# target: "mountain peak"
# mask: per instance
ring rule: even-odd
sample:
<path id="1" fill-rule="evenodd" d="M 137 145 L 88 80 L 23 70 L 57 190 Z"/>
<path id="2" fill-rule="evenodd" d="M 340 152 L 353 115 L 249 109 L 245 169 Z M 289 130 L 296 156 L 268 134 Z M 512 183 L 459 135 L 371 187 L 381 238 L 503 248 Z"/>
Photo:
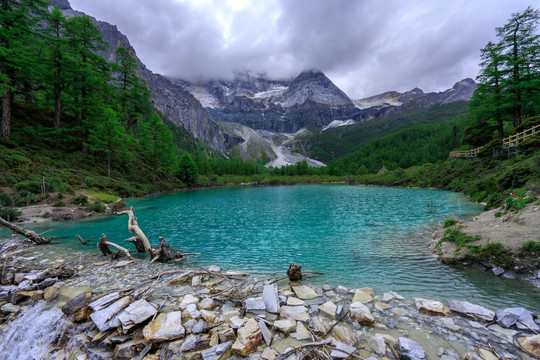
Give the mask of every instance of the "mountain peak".
<path id="1" fill-rule="evenodd" d="M 297 104 L 303 104 L 306 100 L 310 100 L 334 106 L 337 105 L 352 105 L 352 102 L 348 96 L 341 90 L 322 72 L 318 70 L 313 69 L 302 72 L 291 82 L 284 96 L 283 107 L 290 107 Z"/>

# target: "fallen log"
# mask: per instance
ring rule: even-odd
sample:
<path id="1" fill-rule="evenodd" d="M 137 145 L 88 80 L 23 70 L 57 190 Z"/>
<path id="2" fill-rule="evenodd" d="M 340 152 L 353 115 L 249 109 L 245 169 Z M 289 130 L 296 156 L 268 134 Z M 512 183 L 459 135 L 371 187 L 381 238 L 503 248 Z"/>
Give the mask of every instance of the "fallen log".
<path id="1" fill-rule="evenodd" d="M 170 251 L 170 245 L 165 242 L 164 238 L 160 236 L 159 238 L 160 244 L 157 248 L 152 248 L 152 252 L 154 257 L 151 262 L 152 263 L 156 261 L 165 262 L 171 260 L 173 261 L 183 259 L 184 257 L 182 253 L 178 252 L 174 252 Z"/>
<path id="2" fill-rule="evenodd" d="M 286 273 L 289 278 L 290 281 L 298 281 L 302 279 L 302 274 L 301 270 L 302 266 L 297 264 L 290 264 L 288 269 Z"/>
<path id="3" fill-rule="evenodd" d="M 23 236 L 27 238 L 36 244 L 46 244 L 50 243 L 51 239 L 52 238 L 45 238 L 38 234 L 33 231 L 24 229 L 7 221 L 0 217 L 0 225 L 2 225 L 8 228 L 14 232 Z"/>
<path id="4" fill-rule="evenodd" d="M 80 235 L 75 235 L 75 236 L 82 244 L 87 245 L 89 245 L 87 244 L 95 238 L 93 237 L 89 238 L 88 240 L 84 240 Z"/>
<path id="5" fill-rule="evenodd" d="M 126 214 L 129 216 L 128 221 L 128 231 L 131 233 L 135 233 L 139 239 L 139 240 L 144 248 L 144 252 L 148 255 L 152 256 L 152 247 L 148 239 L 144 233 L 138 225 L 137 219 L 134 215 L 134 210 L 131 206 L 130 209 L 114 213 L 117 215 L 122 215 Z"/>
<path id="6" fill-rule="evenodd" d="M 118 256 L 118 254 L 115 255 L 109 248 L 109 246 L 111 246 L 119 250 L 125 254 L 129 259 L 133 259 L 133 258 L 130 254 L 129 250 L 126 249 L 109 241 L 109 240 L 105 234 L 102 234 L 102 236 L 99 243 L 97 244 L 97 248 L 101 251 L 103 255 L 107 256 L 108 255 L 113 255 L 116 259 Z"/>
<path id="7" fill-rule="evenodd" d="M 124 240 L 124 242 L 129 242 L 135 245 L 137 252 L 141 253 L 145 253 L 146 251 L 144 245 L 141 240 L 138 236 L 134 236 Z"/>

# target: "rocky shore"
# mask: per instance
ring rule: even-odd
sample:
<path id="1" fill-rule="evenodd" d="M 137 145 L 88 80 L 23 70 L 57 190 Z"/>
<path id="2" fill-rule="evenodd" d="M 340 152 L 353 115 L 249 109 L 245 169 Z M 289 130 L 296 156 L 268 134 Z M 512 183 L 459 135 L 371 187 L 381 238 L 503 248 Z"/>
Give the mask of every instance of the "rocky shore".
<path id="1" fill-rule="evenodd" d="M 513 279 L 517 278 L 528 281 L 540 288 L 540 250 L 526 248 L 526 244 L 533 242 L 540 248 L 540 204 L 532 202 L 517 212 L 499 208 L 484 212 L 470 221 L 457 220 L 454 225 L 438 230 L 434 233 L 431 248 L 442 262 L 453 264 L 473 266 L 481 270 L 489 271 L 495 275 Z M 442 241 L 448 229 L 460 231 L 471 240 L 462 245 L 452 241 Z"/>
<path id="2" fill-rule="evenodd" d="M 218 267 L 201 268 L 188 264 L 149 264 L 149 260 L 112 261 L 107 257 L 73 252 L 59 253 L 58 249 L 51 246 L 23 246 L 19 243 L 5 241 L 0 243 L 0 258 L 3 269 L 0 294 L 0 359 L 147 359 L 225 359 L 229 358 L 270 359 L 343 359 L 347 358 L 398 359 L 532 359 L 540 356 L 540 318 L 529 310 L 521 308 L 489 309 L 460 300 L 442 302 L 430 299 L 407 299 L 392 291 L 377 293 L 370 288 L 316 287 L 307 281 L 293 282 L 222 270 Z"/>

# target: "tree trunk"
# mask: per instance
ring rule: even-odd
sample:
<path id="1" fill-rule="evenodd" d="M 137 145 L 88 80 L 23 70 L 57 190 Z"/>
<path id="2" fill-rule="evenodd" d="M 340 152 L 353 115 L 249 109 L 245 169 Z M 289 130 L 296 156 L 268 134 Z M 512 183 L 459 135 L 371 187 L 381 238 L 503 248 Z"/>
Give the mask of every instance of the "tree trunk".
<path id="1" fill-rule="evenodd" d="M 55 84 L 54 88 L 55 106 L 55 118 L 56 140 L 56 149 L 59 149 L 60 143 L 60 134 L 59 134 L 61 122 L 61 108 L 62 110 L 61 101 L 61 92 L 59 84 Z"/>
<path id="2" fill-rule="evenodd" d="M 5 87 L 2 97 L 2 136 L 6 139 L 10 140 L 11 116 L 11 90 Z"/>
<path id="3" fill-rule="evenodd" d="M 50 242 L 52 238 L 45 238 L 38 234 L 33 231 L 27 230 L 24 229 L 7 221 L 2 218 L 0 218 L 0 225 L 2 225 L 10 229 L 14 232 L 23 236 L 27 238 L 33 242 L 37 244 L 46 244 Z"/>
<path id="4" fill-rule="evenodd" d="M 122 215 L 126 214 L 129 216 L 128 223 L 128 231 L 131 233 L 136 233 L 143 245 L 145 250 L 146 254 L 151 256 L 153 255 L 152 248 L 147 237 L 139 227 L 137 221 L 137 217 L 134 216 L 134 211 L 132 206 L 130 209 L 115 213 L 118 215 Z"/>
<path id="5" fill-rule="evenodd" d="M 513 38 L 513 59 L 514 63 L 513 68 L 513 78 L 514 82 L 513 87 L 513 92 L 515 97 L 514 108 L 514 127 L 520 126 L 521 122 L 521 93 L 518 87 L 519 81 L 519 75 L 518 52 L 518 48 L 517 33 L 520 27 L 520 23 L 518 23 L 514 31 Z"/>

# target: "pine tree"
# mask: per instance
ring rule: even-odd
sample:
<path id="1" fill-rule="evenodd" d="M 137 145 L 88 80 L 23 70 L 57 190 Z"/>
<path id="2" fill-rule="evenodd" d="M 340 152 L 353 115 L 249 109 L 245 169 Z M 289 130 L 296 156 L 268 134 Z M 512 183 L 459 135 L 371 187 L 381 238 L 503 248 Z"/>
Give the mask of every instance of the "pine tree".
<path id="1" fill-rule="evenodd" d="M 127 135 L 118 118 L 118 114 L 110 108 L 106 108 L 100 121 L 95 123 L 93 127 L 89 129 L 89 139 L 88 143 L 90 150 L 104 155 L 107 163 L 107 176 L 111 178 L 111 167 L 112 159 L 122 159 L 126 160 L 129 156 L 128 148 L 129 150 L 130 139 L 128 135 Z"/>
<path id="2" fill-rule="evenodd" d="M 10 139 L 11 125 L 11 110 L 14 97 L 13 92 L 15 88 L 17 76 L 23 76 L 28 74 L 35 59 L 33 52 L 35 47 L 37 28 L 37 24 L 41 18 L 46 4 L 43 0 L 0 0 L 1 11 L 0 14 L 0 91 L 2 94 L 2 136 L 7 139 Z"/>
<path id="3" fill-rule="evenodd" d="M 144 81 L 136 75 L 137 67 L 137 62 L 135 57 L 131 55 L 129 51 L 123 47 L 119 47 L 116 51 L 117 64 L 114 65 L 116 89 L 117 94 L 120 104 L 121 120 L 122 124 L 128 131 L 132 129 L 140 119 L 150 116 L 152 112 L 152 104 L 150 98 L 150 93 Z"/>
<path id="4" fill-rule="evenodd" d="M 141 131 L 142 135 L 140 140 L 144 149 L 146 158 L 151 162 L 153 171 L 153 183 L 156 183 L 156 178 L 159 168 L 171 169 L 174 157 L 172 138 L 172 134 L 161 120 L 158 114 L 154 113 L 148 120 L 142 122 Z"/>
<path id="5" fill-rule="evenodd" d="M 514 122 L 514 127 L 520 126 L 524 111 L 527 107 L 526 102 L 529 97 L 534 97 L 534 92 L 539 90 L 530 82 L 535 82 L 540 74 L 538 65 L 539 47 L 539 36 L 536 32 L 540 18 L 540 11 L 529 6 L 524 12 L 512 14 L 512 18 L 504 26 L 496 28 L 498 38 L 500 39 L 500 45 L 506 68 L 508 74 L 504 85 L 512 102 L 512 114 Z"/>
<path id="6" fill-rule="evenodd" d="M 70 52 L 75 71 L 71 80 L 71 88 L 73 99 L 72 108 L 77 118 L 80 120 L 82 150 L 85 154 L 88 149 L 87 145 L 89 132 L 93 122 L 97 120 L 97 115 L 103 111 L 104 104 L 109 98 L 110 87 L 108 82 L 110 78 L 110 66 L 103 57 L 96 54 L 105 49 L 105 44 L 101 36 L 100 30 L 96 27 L 88 16 L 81 16 L 69 19 L 67 23 L 67 27 L 69 38 Z"/>
<path id="7" fill-rule="evenodd" d="M 198 176 L 198 169 L 190 155 L 187 153 L 185 153 L 180 160 L 177 172 L 177 176 L 181 181 L 190 186 L 194 184 L 197 180 Z"/>
<path id="8" fill-rule="evenodd" d="M 52 94 L 54 106 L 54 121 L 56 137 L 56 147 L 58 150 L 60 143 L 60 136 L 62 109 L 62 93 L 66 87 L 67 79 L 70 69 L 67 38 L 67 31 L 66 27 L 67 21 L 62 12 L 55 6 L 46 18 L 47 24 L 43 31 L 45 38 L 45 42 L 48 46 L 45 56 L 46 67 L 43 76 L 46 84 L 52 84 Z"/>

